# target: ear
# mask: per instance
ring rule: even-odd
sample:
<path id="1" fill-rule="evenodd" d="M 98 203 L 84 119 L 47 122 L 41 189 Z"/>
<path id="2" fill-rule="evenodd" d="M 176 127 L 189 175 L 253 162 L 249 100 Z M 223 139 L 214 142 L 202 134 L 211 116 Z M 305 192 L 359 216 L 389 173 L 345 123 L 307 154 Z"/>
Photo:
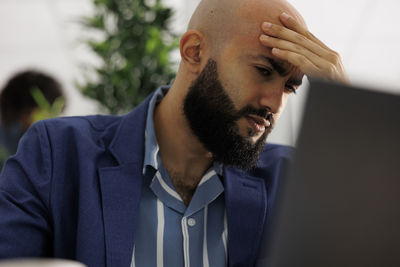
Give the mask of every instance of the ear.
<path id="1" fill-rule="evenodd" d="M 194 30 L 189 30 L 181 37 L 180 44 L 180 52 L 182 61 L 188 69 L 190 71 L 194 73 L 201 73 L 202 62 L 204 57 L 205 47 L 205 40 L 204 36 L 201 32 Z"/>

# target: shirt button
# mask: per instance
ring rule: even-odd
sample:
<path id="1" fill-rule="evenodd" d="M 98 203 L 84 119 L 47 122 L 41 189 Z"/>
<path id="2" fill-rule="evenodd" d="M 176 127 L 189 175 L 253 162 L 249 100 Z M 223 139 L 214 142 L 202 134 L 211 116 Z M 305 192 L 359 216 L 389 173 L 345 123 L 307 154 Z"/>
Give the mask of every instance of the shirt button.
<path id="1" fill-rule="evenodd" d="M 188 220 L 188 224 L 191 228 L 192 227 L 196 225 L 196 220 L 192 218 L 189 218 Z"/>

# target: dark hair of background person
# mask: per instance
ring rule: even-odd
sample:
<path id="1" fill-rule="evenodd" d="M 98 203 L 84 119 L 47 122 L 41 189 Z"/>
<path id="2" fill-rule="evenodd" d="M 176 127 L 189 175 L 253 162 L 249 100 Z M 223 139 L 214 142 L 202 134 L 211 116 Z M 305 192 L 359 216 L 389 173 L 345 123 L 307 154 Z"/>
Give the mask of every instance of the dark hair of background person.
<path id="1" fill-rule="evenodd" d="M 42 72 L 32 70 L 28 70 L 23 72 L 18 73 L 9 80 L 3 89 L 0 94 L 0 116 L 3 127 L 6 127 L 16 122 L 21 122 L 25 116 L 29 115 L 38 105 L 32 95 L 32 89 L 37 88 L 40 90 L 48 102 L 52 104 L 58 97 L 63 96 L 63 90 L 61 84 L 54 78 Z"/>

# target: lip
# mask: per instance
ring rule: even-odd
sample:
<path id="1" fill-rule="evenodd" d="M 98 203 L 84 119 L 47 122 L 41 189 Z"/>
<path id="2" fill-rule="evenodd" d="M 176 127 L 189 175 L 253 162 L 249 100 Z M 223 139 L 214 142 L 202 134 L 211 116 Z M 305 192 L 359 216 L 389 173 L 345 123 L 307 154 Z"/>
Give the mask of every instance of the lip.
<path id="1" fill-rule="evenodd" d="M 250 116 L 246 116 L 246 118 L 249 124 L 255 131 L 260 133 L 264 132 L 266 128 L 270 127 L 271 123 L 267 120 L 263 118 L 257 116 L 249 115 Z"/>

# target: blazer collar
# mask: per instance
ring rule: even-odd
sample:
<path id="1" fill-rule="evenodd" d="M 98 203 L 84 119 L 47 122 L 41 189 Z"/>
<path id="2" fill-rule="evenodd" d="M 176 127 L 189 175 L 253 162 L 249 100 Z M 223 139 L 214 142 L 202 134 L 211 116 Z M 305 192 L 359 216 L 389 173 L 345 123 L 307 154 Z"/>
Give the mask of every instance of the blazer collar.
<path id="1" fill-rule="evenodd" d="M 121 165 L 134 162 L 139 163 L 139 162 L 143 163 L 144 155 L 144 147 L 145 135 L 146 119 L 150 100 L 153 95 L 152 93 L 138 106 L 132 111 L 123 117 L 120 125 L 116 132 L 115 137 L 111 143 L 109 149 L 113 155 Z"/>
<path id="2" fill-rule="evenodd" d="M 228 259 L 230 267 L 235 267 L 244 266 L 242 267 L 254 266 L 257 255 L 261 242 L 267 208 L 267 194 L 264 179 L 253 176 L 247 173 L 231 167 L 225 167 L 224 172 L 226 205 L 228 225 Z"/>

